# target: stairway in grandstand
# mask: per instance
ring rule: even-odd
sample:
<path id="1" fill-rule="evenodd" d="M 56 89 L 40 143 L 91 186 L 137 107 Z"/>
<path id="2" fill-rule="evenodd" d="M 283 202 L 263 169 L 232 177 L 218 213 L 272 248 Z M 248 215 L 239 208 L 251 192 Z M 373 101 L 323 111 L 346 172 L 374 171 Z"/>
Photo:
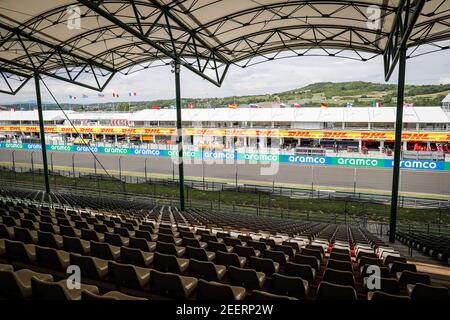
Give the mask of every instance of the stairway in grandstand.
<path id="1" fill-rule="evenodd" d="M 9 189 L 0 192 L 0 296 L 12 298 L 117 299 L 204 299 L 247 300 L 270 299 L 284 300 L 301 299 L 341 299 L 352 300 L 449 298 L 448 289 L 424 272 L 403 253 L 361 227 L 311 222 L 192 209 L 182 212 L 176 207 L 140 202 L 131 202 L 52 193 L 48 202 L 43 202 L 41 193 Z M 74 291 L 67 288 L 66 270 L 69 265 L 79 265 L 82 275 L 83 290 Z M 381 275 L 380 287 L 369 291 L 366 284 L 370 280 L 371 266 L 376 266 Z M 22 290 L 12 290 L 14 286 L 23 286 Z M 423 244 L 428 239 L 420 238 Z"/>

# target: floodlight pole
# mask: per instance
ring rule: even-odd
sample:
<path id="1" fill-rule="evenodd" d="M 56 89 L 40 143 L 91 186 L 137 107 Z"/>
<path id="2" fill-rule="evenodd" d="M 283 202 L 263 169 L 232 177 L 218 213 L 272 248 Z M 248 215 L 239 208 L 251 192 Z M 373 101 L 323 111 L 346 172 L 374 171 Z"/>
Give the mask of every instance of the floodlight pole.
<path id="1" fill-rule="evenodd" d="M 396 115 L 395 136 L 393 171 L 392 189 L 391 198 L 390 230 L 389 231 L 389 242 L 395 242 L 396 229 L 398 205 L 399 184 L 400 174 L 400 166 L 401 150 L 402 138 L 403 116 L 404 93 L 405 83 L 406 55 L 407 50 L 405 46 L 401 46 L 399 50 L 399 67 L 398 82 L 397 105 Z"/>
<path id="2" fill-rule="evenodd" d="M 44 121 L 43 117 L 42 104 L 40 88 L 40 77 L 38 72 L 34 71 L 35 84 L 36 96 L 38 111 L 39 122 L 40 130 L 40 135 L 42 151 L 43 168 L 44 172 L 45 186 L 45 191 L 48 195 L 50 192 L 50 188 L 49 177 L 47 157 L 46 148 L 45 134 L 44 129 Z"/>
<path id="3" fill-rule="evenodd" d="M 185 205 L 184 182 L 184 175 L 183 152 L 183 146 L 182 123 L 181 87 L 180 80 L 180 68 L 181 66 L 180 61 L 173 60 L 171 64 L 173 69 L 172 70 L 175 74 L 176 100 L 177 132 L 177 138 L 178 156 L 179 178 L 179 193 L 180 207 L 181 211 L 185 211 Z"/>

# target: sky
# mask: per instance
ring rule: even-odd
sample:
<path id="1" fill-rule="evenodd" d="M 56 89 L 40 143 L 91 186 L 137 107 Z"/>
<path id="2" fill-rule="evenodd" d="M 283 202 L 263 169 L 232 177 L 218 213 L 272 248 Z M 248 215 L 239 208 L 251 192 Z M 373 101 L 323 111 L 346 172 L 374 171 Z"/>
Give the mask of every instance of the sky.
<path id="1" fill-rule="evenodd" d="M 323 57 L 299 57 L 273 61 L 243 69 L 235 66 L 231 67 L 221 88 L 215 86 L 186 69 L 182 67 L 181 84 L 182 98 L 206 98 L 275 93 L 302 87 L 311 83 L 322 82 L 368 81 L 382 83 L 384 82 L 382 57 L 377 57 L 367 62 L 363 62 L 346 59 Z M 100 103 L 112 101 L 149 101 L 159 99 L 174 99 L 174 76 L 171 72 L 169 67 L 152 68 L 126 76 L 120 74 L 116 75 L 104 91 L 105 98 L 97 98 L 97 92 L 64 82 L 47 78 L 43 79 L 61 103 Z M 450 49 L 407 60 L 406 79 L 407 84 L 439 84 L 450 83 Z M 0 104 L 35 101 L 34 81 L 29 81 L 25 87 L 15 96 L 0 93 Z M 40 86 L 44 102 L 54 102 L 44 87 Z M 112 92 L 119 92 L 120 99 L 112 99 Z M 397 71 L 393 73 L 390 83 L 395 83 Z M 127 92 L 136 92 L 138 96 L 129 98 Z M 69 95 L 79 97 L 74 101 L 69 99 Z M 82 94 L 86 94 L 89 98 L 81 99 Z"/>

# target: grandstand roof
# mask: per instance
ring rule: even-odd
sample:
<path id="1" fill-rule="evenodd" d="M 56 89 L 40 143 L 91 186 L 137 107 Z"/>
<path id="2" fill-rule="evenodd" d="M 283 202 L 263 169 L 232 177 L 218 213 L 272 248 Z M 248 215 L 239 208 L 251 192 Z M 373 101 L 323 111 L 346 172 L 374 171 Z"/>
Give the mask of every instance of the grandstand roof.
<path id="1" fill-rule="evenodd" d="M 335 56 L 365 60 L 386 52 L 389 36 L 393 33 L 397 12 L 403 12 L 404 0 L 257 0 L 148 0 L 107 0 L 101 1 L 79 0 L 50 0 L 30 1 L 2 0 L 0 4 L 0 71 L 14 74 L 24 78 L 32 76 L 35 68 L 43 75 L 56 77 L 102 90 L 115 72 L 128 74 L 143 69 L 166 64 L 168 60 L 179 59 L 184 66 L 220 85 L 230 64 L 236 64 L 243 67 L 266 61 L 292 56 L 315 55 Z M 450 2 L 442 0 L 427 0 L 406 43 L 411 48 L 450 39 Z M 371 22 L 374 11 L 372 6 L 376 6 L 381 15 Z M 410 10 L 420 1 L 413 1 Z M 440 50 L 440 46 L 433 46 L 433 50 Z"/>
<path id="2" fill-rule="evenodd" d="M 183 121 L 196 122 L 275 122 L 370 122 L 374 123 L 385 122 L 395 122 L 396 108 L 392 107 L 371 108 L 363 107 L 356 107 L 352 108 L 273 108 L 257 109 L 247 108 L 231 109 L 227 108 L 207 109 L 182 109 Z M 176 121 L 176 111 L 171 109 L 163 109 L 161 110 L 144 110 L 133 113 L 79 112 L 68 111 L 69 120 L 99 120 L 122 119 L 132 121 Z M 405 107 L 404 112 L 404 123 L 450 123 L 450 119 L 440 107 Z M 1 119 L 8 121 L 30 120 L 37 121 L 37 112 L 31 111 L 1 111 Z M 44 120 L 64 120 L 64 115 L 59 111 L 44 111 Z"/>

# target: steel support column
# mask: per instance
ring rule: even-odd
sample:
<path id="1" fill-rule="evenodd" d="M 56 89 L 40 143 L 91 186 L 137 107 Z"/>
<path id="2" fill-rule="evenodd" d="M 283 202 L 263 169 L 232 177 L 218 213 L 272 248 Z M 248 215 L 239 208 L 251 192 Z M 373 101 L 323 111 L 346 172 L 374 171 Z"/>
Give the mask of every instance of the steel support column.
<path id="1" fill-rule="evenodd" d="M 397 105 L 396 115 L 395 138 L 394 155 L 393 174 L 391 198 L 391 208 L 390 221 L 389 242 L 395 242 L 396 227 L 397 221 L 398 199 L 399 188 L 400 170 L 401 146 L 402 138 L 403 116 L 404 93 L 405 81 L 406 57 L 406 46 L 401 46 L 399 53 L 399 67 L 398 82 Z"/>
<path id="2" fill-rule="evenodd" d="M 37 102 L 38 112 L 40 131 L 40 135 L 42 150 L 42 155 L 43 165 L 45 184 L 45 191 L 48 195 L 50 192 L 50 188 L 49 177 L 47 157 L 46 148 L 45 134 L 44 129 L 44 121 L 42 108 L 42 104 L 40 88 L 40 78 L 39 74 L 36 70 L 34 73 L 35 82 L 36 98 Z"/>
<path id="3" fill-rule="evenodd" d="M 173 61 L 172 65 L 175 76 L 176 101 L 177 131 L 178 162 L 179 174 L 179 192 L 180 208 L 183 212 L 185 209 L 185 205 L 184 182 L 184 174 L 183 151 L 183 146 L 182 123 L 182 115 L 181 94 L 180 73 L 180 69 L 181 65 L 179 61 Z"/>

